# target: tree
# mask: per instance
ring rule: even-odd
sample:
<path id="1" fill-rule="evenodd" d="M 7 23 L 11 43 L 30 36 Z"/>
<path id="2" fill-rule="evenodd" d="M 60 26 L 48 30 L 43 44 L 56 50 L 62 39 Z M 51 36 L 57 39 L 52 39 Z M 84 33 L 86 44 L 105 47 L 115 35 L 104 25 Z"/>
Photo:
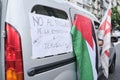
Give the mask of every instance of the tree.
<path id="1" fill-rule="evenodd" d="M 112 8 L 112 29 L 114 29 L 119 26 L 120 26 L 120 13 L 118 11 L 117 7 L 118 6 Z"/>

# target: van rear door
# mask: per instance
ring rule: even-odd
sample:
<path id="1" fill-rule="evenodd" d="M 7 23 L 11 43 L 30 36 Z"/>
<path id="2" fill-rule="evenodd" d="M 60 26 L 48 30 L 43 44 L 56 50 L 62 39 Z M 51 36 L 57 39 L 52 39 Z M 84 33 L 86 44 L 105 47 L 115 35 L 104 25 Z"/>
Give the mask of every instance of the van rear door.
<path id="1" fill-rule="evenodd" d="M 69 7 L 64 6 L 64 9 L 63 7 L 64 3 L 59 3 L 54 1 L 46 0 L 17 0 L 11 1 L 13 0 L 8 0 L 7 10 L 6 21 L 6 25 L 5 29 L 7 34 L 5 40 L 5 58 L 6 76 L 6 80 L 17 78 L 17 80 L 76 80 L 76 75 L 75 58 L 72 52 L 72 43 L 71 39 L 70 32 L 71 25 L 69 20 L 69 16 L 68 11 L 69 13 Z M 12 73 L 11 72 L 15 74 L 15 76 L 10 74 Z"/>

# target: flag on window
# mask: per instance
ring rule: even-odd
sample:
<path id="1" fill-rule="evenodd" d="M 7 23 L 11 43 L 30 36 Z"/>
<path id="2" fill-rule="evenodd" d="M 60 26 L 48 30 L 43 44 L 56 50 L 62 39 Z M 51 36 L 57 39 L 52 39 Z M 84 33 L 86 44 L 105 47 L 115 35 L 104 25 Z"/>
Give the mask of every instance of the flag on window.
<path id="1" fill-rule="evenodd" d="M 96 47 L 95 43 L 96 44 L 94 39 L 93 36 L 92 32 L 93 28 L 92 24 L 90 19 L 84 16 L 82 16 L 78 14 L 77 14 L 73 25 L 71 31 L 73 46 L 73 50 L 76 56 L 78 69 L 80 74 L 79 73 L 80 79 L 78 80 L 97 80 L 97 76 L 96 63 Z"/>
<path id="2" fill-rule="evenodd" d="M 101 22 L 99 30 L 98 37 L 101 41 L 102 39 L 104 43 L 102 47 L 101 60 L 102 66 L 104 70 L 104 74 L 108 79 L 109 71 L 109 60 L 110 54 L 109 49 L 111 46 L 111 37 L 110 39 L 111 35 L 111 3 L 110 1 L 109 6 L 103 18 L 102 17 L 102 22 Z"/>

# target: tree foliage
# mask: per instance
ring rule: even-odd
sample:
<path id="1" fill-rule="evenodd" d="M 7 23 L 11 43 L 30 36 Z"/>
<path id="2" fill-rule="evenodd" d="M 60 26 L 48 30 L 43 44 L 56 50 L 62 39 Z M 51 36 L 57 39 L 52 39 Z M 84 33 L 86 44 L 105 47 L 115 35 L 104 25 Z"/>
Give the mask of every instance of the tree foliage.
<path id="1" fill-rule="evenodd" d="M 120 26 L 120 13 L 118 11 L 117 7 L 118 6 L 112 8 L 112 27 L 113 29 L 119 26 Z"/>

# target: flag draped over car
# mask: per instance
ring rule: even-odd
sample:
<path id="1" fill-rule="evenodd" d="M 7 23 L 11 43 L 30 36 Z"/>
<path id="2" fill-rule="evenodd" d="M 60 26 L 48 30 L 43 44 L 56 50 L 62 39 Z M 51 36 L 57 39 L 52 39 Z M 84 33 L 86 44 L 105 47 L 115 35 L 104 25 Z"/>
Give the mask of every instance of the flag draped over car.
<path id="1" fill-rule="evenodd" d="M 101 22 L 99 30 L 98 37 L 100 40 L 103 40 L 104 44 L 103 43 L 102 49 L 101 58 L 102 66 L 104 69 L 104 74 L 108 79 L 109 71 L 109 60 L 110 54 L 109 49 L 111 46 L 111 37 L 110 39 L 111 31 L 111 3 L 110 1 L 109 6 L 103 18 L 102 17 L 102 22 Z"/>
<path id="2" fill-rule="evenodd" d="M 84 16 L 77 14 L 73 25 L 71 31 L 73 46 L 73 50 L 76 56 L 78 69 L 80 74 L 79 73 L 80 77 L 80 80 L 97 80 L 96 62 L 96 49 L 95 42 L 93 37 L 92 32 L 93 27 L 90 19 Z"/>

